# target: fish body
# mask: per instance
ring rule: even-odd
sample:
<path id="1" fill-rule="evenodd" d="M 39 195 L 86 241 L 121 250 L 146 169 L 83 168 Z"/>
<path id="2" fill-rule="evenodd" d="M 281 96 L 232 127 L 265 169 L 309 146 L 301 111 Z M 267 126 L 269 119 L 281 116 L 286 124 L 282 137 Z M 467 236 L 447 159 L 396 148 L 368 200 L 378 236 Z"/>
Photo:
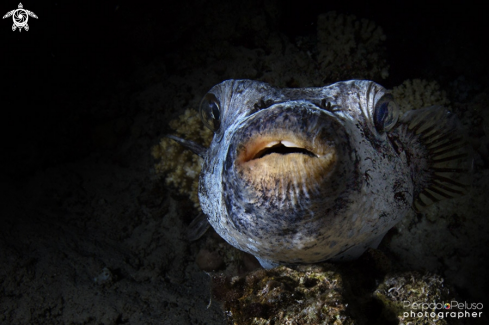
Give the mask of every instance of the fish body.
<path id="1" fill-rule="evenodd" d="M 329 260 L 349 260 L 358 257 L 369 247 L 376 247 L 386 233 L 411 210 L 463 192 L 464 186 L 460 180 L 461 174 L 460 161 L 466 162 L 463 141 L 456 131 L 459 127 L 454 116 L 442 107 L 432 107 L 409 112 L 401 116 L 389 91 L 372 81 L 356 80 L 340 82 L 324 87 L 283 89 L 275 88 L 265 83 L 248 80 L 227 80 L 213 87 L 202 101 L 200 109 L 203 121 L 216 133 L 209 148 L 198 153 L 204 158 L 199 184 L 199 198 L 202 210 L 210 224 L 220 236 L 233 246 L 257 257 L 263 267 L 270 268 L 280 264 L 313 263 Z"/>

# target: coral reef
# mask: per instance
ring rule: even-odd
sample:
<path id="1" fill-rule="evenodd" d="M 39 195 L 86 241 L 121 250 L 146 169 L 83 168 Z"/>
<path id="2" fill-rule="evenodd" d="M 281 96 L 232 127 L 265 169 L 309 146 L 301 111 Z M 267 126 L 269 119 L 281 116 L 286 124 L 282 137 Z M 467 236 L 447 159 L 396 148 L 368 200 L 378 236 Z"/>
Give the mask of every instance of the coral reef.
<path id="1" fill-rule="evenodd" d="M 249 274 L 244 277 L 228 277 L 224 275 L 216 275 L 212 277 L 214 298 L 224 302 L 224 308 L 233 324 L 333 324 L 337 325 L 354 323 L 347 311 L 347 305 L 344 296 L 346 290 L 341 276 L 333 265 L 328 264 L 316 265 L 298 266 L 294 269 L 282 266 L 269 270 L 260 269 Z"/>
<path id="2" fill-rule="evenodd" d="M 384 315 L 387 319 L 394 317 L 398 319 L 401 324 L 430 324 L 436 325 L 450 324 L 444 318 L 444 314 L 441 310 L 447 307 L 444 302 L 454 301 L 454 296 L 448 287 L 444 285 L 444 279 L 437 275 L 433 274 L 421 274 L 417 272 L 408 272 L 400 274 L 387 276 L 374 292 L 374 296 L 382 302 L 385 308 Z M 419 317 L 418 313 L 422 311 L 423 316 Z"/>
<path id="3" fill-rule="evenodd" d="M 430 81 L 419 79 L 408 79 L 398 86 L 393 88 L 392 94 L 402 113 L 404 113 L 410 110 L 437 105 L 446 106 L 450 104 L 450 102 L 446 95 L 445 91 L 441 90 L 439 84 L 435 81 Z"/>
<path id="4" fill-rule="evenodd" d="M 355 16 L 339 14 L 333 11 L 319 16 L 317 24 L 318 50 L 318 61 L 325 79 L 337 81 L 343 79 L 354 79 L 352 78 L 377 80 L 381 78 L 384 79 L 388 77 L 388 65 L 385 58 L 384 52 L 383 42 L 386 38 L 381 28 L 374 23 L 365 19 L 358 20 Z"/>
<path id="5" fill-rule="evenodd" d="M 217 273 L 209 273 L 212 280 L 212 298 L 220 302 L 228 319 L 228 324 L 375 324 L 427 325 L 463 324 L 462 318 L 470 317 L 478 323 L 484 321 L 476 310 L 469 310 L 470 316 L 466 316 L 464 308 L 460 306 L 448 305 L 460 300 L 455 290 L 438 274 L 413 271 L 393 271 L 392 261 L 379 250 L 369 249 L 360 259 L 353 262 L 334 265 L 329 263 L 309 265 L 282 266 L 267 270 L 259 268 L 251 272 L 238 272 L 235 266 L 240 263 L 241 255 L 228 252 L 224 254 L 233 254 L 234 260 L 224 257 L 227 268 L 220 264 L 221 270 Z M 226 247 L 221 247 L 219 253 L 222 257 Z"/>
<path id="6" fill-rule="evenodd" d="M 195 207 L 200 209 L 198 194 L 198 176 L 201 170 L 202 159 L 179 144 L 168 138 L 164 138 L 160 140 L 159 144 L 152 147 L 152 156 L 159 161 L 154 166 L 157 177 L 164 177 L 166 184 L 177 188 L 179 193 L 189 195 Z M 192 109 L 188 109 L 175 120 L 170 121 L 169 125 L 176 135 L 201 144 L 205 146 L 209 146 L 213 135 L 212 131 L 204 127 L 200 119 L 198 112 Z"/>

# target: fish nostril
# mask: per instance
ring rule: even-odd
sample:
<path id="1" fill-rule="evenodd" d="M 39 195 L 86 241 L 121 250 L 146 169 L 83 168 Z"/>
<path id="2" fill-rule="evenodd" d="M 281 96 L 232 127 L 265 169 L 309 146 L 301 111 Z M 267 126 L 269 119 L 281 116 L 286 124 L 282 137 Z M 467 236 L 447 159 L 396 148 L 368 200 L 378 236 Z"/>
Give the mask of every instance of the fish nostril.
<path id="1" fill-rule="evenodd" d="M 274 153 L 276 153 L 284 155 L 294 153 L 298 153 L 307 155 L 313 157 L 317 157 L 317 155 L 306 149 L 297 147 L 292 147 L 286 146 L 281 143 L 276 144 L 270 147 L 267 147 L 257 152 L 251 160 L 258 159 L 259 159 L 267 155 Z"/>

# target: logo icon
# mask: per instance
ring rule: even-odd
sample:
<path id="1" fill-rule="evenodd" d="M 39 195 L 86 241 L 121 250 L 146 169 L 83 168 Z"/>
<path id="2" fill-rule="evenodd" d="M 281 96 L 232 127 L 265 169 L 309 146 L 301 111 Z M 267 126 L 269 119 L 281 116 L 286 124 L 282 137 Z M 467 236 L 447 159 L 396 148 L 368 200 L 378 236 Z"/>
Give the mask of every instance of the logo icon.
<path id="1" fill-rule="evenodd" d="M 451 307 L 450 303 L 445 303 L 444 306 L 445 309 L 450 309 Z"/>
<path id="2" fill-rule="evenodd" d="M 36 15 L 31 11 L 23 9 L 23 7 L 22 3 L 19 3 L 18 8 L 8 12 L 8 13 L 3 16 L 3 19 L 7 18 L 11 16 L 12 16 L 13 20 L 12 31 L 14 31 L 18 28 L 20 33 L 23 27 L 27 32 L 29 29 L 29 27 L 27 23 L 28 21 L 28 17 L 30 16 L 37 19 L 39 17 Z"/>

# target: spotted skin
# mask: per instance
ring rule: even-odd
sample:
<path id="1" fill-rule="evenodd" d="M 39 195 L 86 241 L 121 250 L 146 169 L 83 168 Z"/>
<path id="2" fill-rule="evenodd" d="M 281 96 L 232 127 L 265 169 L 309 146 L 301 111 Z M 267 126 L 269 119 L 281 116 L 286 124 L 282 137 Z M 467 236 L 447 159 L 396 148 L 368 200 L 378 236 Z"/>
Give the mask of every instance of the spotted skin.
<path id="1" fill-rule="evenodd" d="M 387 91 L 371 81 L 347 81 L 320 88 L 290 89 L 276 89 L 265 83 L 247 80 L 228 80 L 209 90 L 219 100 L 221 112 L 220 127 L 205 157 L 201 175 L 199 195 L 202 210 L 215 230 L 232 245 L 257 257 L 265 267 L 293 263 L 313 263 L 330 259 L 354 258 L 396 224 L 411 208 L 414 186 L 410 179 L 410 169 L 403 155 L 398 154 L 385 133 L 381 133 L 374 127 L 373 112 L 376 103 Z M 267 176 L 269 167 L 260 166 L 247 169 L 238 163 L 238 157 L 247 143 L 255 137 L 264 137 L 275 132 L 277 139 L 288 133 L 299 134 L 302 140 L 319 143 L 333 152 L 334 158 L 321 165 L 316 157 L 270 154 L 269 163 L 282 164 L 279 159 L 288 159 L 281 170 Z M 308 170 L 311 164 L 315 166 L 313 171 Z"/>
<path id="2" fill-rule="evenodd" d="M 215 119 L 208 124 L 217 128 L 212 142 L 208 150 L 192 143 L 188 147 L 204 159 L 199 184 L 199 197 L 202 210 L 210 224 L 228 243 L 257 257 L 263 267 L 270 268 L 280 264 L 313 263 L 329 260 L 348 260 L 358 257 L 369 247 L 376 247 L 387 231 L 403 218 L 412 207 L 424 206 L 462 191 L 458 171 L 462 171 L 452 163 L 465 155 L 457 151 L 462 141 L 454 118 L 443 107 L 431 107 L 408 112 L 400 117 L 388 91 L 372 81 L 352 80 L 317 88 L 277 89 L 265 83 L 248 80 L 227 80 L 213 87 L 205 97 L 210 112 L 204 117 Z M 170 136 L 187 147 L 188 141 Z"/>

